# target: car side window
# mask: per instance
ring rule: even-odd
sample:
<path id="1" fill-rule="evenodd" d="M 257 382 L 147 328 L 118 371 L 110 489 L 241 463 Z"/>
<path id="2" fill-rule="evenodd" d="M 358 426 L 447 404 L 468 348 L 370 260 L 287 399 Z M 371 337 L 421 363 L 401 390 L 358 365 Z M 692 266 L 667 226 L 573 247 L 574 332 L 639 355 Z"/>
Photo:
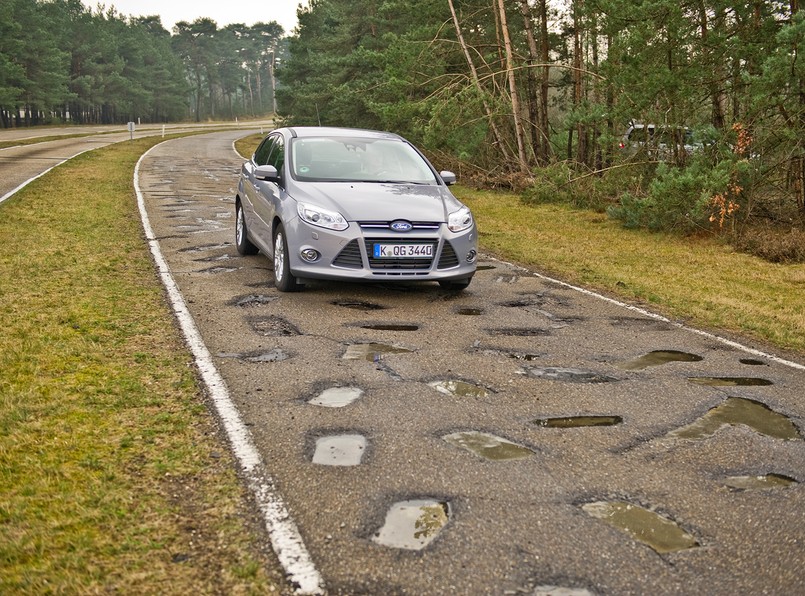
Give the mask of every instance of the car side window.
<path id="1" fill-rule="evenodd" d="M 269 136 L 264 139 L 258 147 L 254 154 L 254 161 L 256 165 L 265 165 L 269 163 L 268 161 L 271 150 L 274 146 L 276 137 Z"/>
<path id="2" fill-rule="evenodd" d="M 281 177 L 283 174 L 285 147 L 284 140 L 282 136 L 277 135 L 274 139 L 273 146 L 266 163 L 275 167 Z"/>

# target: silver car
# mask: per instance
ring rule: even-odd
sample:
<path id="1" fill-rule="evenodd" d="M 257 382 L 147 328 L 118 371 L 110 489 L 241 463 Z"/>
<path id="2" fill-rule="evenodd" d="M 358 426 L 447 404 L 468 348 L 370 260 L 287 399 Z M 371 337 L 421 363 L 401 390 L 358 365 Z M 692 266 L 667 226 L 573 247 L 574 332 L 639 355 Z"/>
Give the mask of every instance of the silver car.
<path id="1" fill-rule="evenodd" d="M 325 279 L 368 282 L 436 281 L 446 288 L 460 290 L 468 286 L 476 270 L 477 232 L 471 211 L 453 196 L 447 187 L 457 181 L 453 172 L 437 172 L 422 154 L 401 136 L 385 132 L 321 127 L 290 127 L 271 132 L 242 167 L 236 199 L 236 240 L 238 253 L 246 256 L 260 251 L 273 260 L 276 287 L 283 292 L 299 290 L 307 279 Z"/>

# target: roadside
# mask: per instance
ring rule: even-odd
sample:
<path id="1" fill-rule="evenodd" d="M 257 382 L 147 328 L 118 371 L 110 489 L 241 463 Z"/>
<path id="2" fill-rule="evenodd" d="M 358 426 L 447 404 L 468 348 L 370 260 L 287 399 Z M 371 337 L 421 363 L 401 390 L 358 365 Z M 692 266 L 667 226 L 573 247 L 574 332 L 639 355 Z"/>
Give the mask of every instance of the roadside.
<path id="1" fill-rule="evenodd" d="M 150 138 L 86 153 L 27 186 L 3 204 L 0 222 L 0 323 L 5 331 L 0 338 L 0 475 L 0 562 L 0 592 L 37 594 L 45 592 L 216 593 L 290 593 L 256 518 L 231 457 L 193 373 L 190 356 L 180 338 L 145 243 L 131 185 L 133 167 L 141 153 L 161 139 Z"/>

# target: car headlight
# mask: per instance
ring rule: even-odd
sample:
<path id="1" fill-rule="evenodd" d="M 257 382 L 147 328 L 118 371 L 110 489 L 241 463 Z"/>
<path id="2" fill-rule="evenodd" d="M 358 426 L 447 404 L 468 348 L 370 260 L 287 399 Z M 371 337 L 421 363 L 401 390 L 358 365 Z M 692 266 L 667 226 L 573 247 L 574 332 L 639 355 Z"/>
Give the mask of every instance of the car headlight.
<path id="1" fill-rule="evenodd" d="M 343 216 L 339 213 L 321 208 L 310 204 L 299 202 L 297 205 L 297 211 L 300 218 L 304 221 L 312 225 L 339 231 L 347 229 L 348 223 Z"/>
<path id="2" fill-rule="evenodd" d="M 469 228 L 473 225 L 473 218 L 469 208 L 464 207 L 459 210 L 448 215 L 448 229 L 453 232 L 460 232 Z"/>

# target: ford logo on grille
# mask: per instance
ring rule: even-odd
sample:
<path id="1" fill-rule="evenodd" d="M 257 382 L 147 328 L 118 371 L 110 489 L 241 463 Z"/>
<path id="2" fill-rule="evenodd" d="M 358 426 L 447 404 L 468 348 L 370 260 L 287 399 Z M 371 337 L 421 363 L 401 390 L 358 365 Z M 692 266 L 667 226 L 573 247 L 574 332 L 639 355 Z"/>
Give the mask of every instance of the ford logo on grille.
<path id="1" fill-rule="evenodd" d="M 410 222 L 401 220 L 398 220 L 391 222 L 389 226 L 391 230 L 398 232 L 407 232 L 411 230 L 413 226 Z"/>

